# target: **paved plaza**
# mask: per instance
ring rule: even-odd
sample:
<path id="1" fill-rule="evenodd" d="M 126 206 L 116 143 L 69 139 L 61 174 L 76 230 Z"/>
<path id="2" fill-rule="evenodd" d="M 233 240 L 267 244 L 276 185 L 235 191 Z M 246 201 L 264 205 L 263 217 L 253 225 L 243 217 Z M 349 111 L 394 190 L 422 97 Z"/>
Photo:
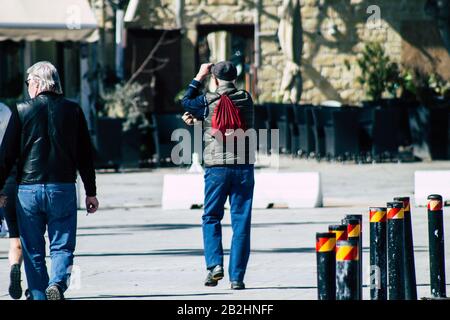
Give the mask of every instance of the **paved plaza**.
<path id="1" fill-rule="evenodd" d="M 118 173 L 101 173 L 97 174 L 100 209 L 97 213 L 87 216 L 85 211 L 79 210 L 77 247 L 72 286 L 66 294 L 67 299 L 222 299 L 226 300 L 243 299 L 317 299 L 316 276 L 315 232 L 326 231 L 329 224 L 337 224 L 345 214 L 364 214 L 363 230 L 365 285 L 368 281 L 369 253 L 368 206 L 383 206 L 395 196 L 413 196 L 414 170 L 427 170 L 450 169 L 450 162 L 383 164 L 346 164 L 296 160 L 286 158 L 281 161 L 280 171 L 317 171 L 321 172 L 324 207 L 313 209 L 277 209 L 253 210 L 252 250 L 245 280 L 248 290 L 230 291 L 227 273 L 217 287 L 206 287 L 202 284 L 206 275 L 202 246 L 201 220 L 202 210 L 162 211 L 161 204 L 163 175 L 169 173 L 184 173 L 186 169 L 163 169 Z M 412 205 L 412 212 L 418 292 L 419 297 L 430 297 L 429 280 L 428 239 L 426 208 Z M 0 299 L 8 299 L 8 239 L 0 239 Z M 445 206 L 446 251 L 447 282 L 450 283 L 450 208 Z M 227 210 L 223 223 L 224 227 L 225 268 L 227 268 L 231 236 L 230 218 Z M 369 289 L 364 287 L 364 299 L 369 299 Z"/>

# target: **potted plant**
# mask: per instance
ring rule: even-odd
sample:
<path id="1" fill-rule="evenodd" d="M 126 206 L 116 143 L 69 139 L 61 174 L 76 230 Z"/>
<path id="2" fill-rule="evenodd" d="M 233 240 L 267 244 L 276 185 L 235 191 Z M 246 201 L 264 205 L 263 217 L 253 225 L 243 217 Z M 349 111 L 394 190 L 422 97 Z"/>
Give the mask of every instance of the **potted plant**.
<path id="1" fill-rule="evenodd" d="M 361 71 L 361 75 L 356 78 L 356 81 L 365 88 L 369 101 L 363 101 L 363 105 L 385 105 L 389 103 L 382 97 L 388 96 L 391 98 L 397 98 L 397 92 L 400 86 L 402 80 L 398 64 L 390 60 L 381 44 L 377 42 L 369 42 L 365 44 L 364 49 L 356 60 L 357 64 Z M 351 68 L 350 62 L 346 59 L 345 64 L 349 71 Z"/>
<path id="2" fill-rule="evenodd" d="M 450 83 L 446 82 L 441 76 L 434 72 L 427 74 L 417 69 L 407 71 L 410 75 L 409 85 L 405 89 L 405 93 L 416 98 L 418 102 L 417 108 L 409 108 L 409 123 L 411 132 L 414 156 L 426 160 L 448 159 L 450 151 L 449 142 L 449 118 L 450 110 L 449 106 L 450 100 Z"/>
<path id="3" fill-rule="evenodd" d="M 360 145 L 362 150 L 371 154 L 371 157 L 381 158 L 390 158 L 397 155 L 400 146 L 408 144 L 410 139 L 407 112 L 405 108 L 398 108 L 403 105 L 398 97 L 404 80 L 399 65 L 391 60 L 380 43 L 376 42 L 367 42 L 356 60 L 356 64 L 362 73 L 355 80 L 362 85 L 369 100 L 362 101 L 363 107 L 371 108 L 361 111 L 365 114 L 360 119 Z M 351 69 L 350 61 L 345 61 L 347 69 Z"/>

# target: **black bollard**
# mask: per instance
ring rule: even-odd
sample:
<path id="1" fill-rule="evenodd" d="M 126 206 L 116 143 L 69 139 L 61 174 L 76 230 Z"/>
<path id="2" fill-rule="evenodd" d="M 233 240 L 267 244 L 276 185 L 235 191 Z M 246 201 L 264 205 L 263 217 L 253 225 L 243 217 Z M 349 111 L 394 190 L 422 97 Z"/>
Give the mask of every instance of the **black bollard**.
<path id="1" fill-rule="evenodd" d="M 331 232 L 335 233 L 336 237 L 336 241 L 343 240 L 347 240 L 347 225 L 329 225 L 328 228 L 329 232 Z"/>
<path id="2" fill-rule="evenodd" d="M 410 197 L 396 197 L 393 201 L 399 201 L 403 203 L 404 211 L 404 248 L 404 267 L 405 289 L 405 300 L 417 300 L 417 290 L 415 269 L 414 248 L 413 242 L 412 221 L 410 207 Z"/>
<path id="3" fill-rule="evenodd" d="M 404 265 L 404 211 L 402 202 L 387 202 L 387 240 L 388 244 L 387 248 L 388 266 L 388 296 L 389 300 L 405 300 Z"/>
<path id="4" fill-rule="evenodd" d="M 354 238 L 346 240 L 341 240 L 336 242 L 336 300 L 358 300 L 359 293 L 358 282 L 358 241 Z"/>
<path id="5" fill-rule="evenodd" d="M 336 247 L 336 235 L 331 232 L 326 233 L 316 233 L 316 246 L 317 268 L 317 276 L 318 298 L 320 300 L 336 300 L 336 255 L 335 251 Z"/>
<path id="6" fill-rule="evenodd" d="M 370 221 L 370 275 L 370 290 L 371 300 L 387 300 L 387 266 L 386 221 L 387 209 L 384 207 L 369 207 Z"/>
<path id="7" fill-rule="evenodd" d="M 358 248 L 359 252 L 358 265 L 358 271 L 359 269 L 358 277 L 359 299 L 362 300 L 363 298 L 363 281 L 362 262 L 363 264 L 362 255 L 362 215 L 347 215 L 342 221 L 347 224 L 347 235 L 349 239 L 354 238 L 358 240 Z"/>
<path id="8" fill-rule="evenodd" d="M 430 195 L 428 198 L 428 222 L 429 244 L 430 274 L 431 293 L 433 297 L 438 297 L 442 298 L 446 296 L 445 261 L 444 240 L 443 213 L 443 208 L 442 197 L 439 195 Z"/>

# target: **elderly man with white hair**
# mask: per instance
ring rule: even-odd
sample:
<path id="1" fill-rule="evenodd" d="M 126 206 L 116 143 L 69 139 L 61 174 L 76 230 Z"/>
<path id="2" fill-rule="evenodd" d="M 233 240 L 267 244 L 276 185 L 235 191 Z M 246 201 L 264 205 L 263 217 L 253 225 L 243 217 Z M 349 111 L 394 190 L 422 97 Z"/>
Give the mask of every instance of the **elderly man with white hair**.
<path id="1" fill-rule="evenodd" d="M 75 183 L 78 169 L 86 191 L 86 205 L 88 213 L 94 213 L 97 209 L 96 186 L 91 143 L 85 117 L 79 105 L 64 98 L 58 73 L 55 67 L 49 62 L 38 62 L 27 70 L 28 76 L 26 82 L 31 99 L 17 105 L 17 109 L 13 110 L 0 150 L 0 191 L 3 187 L 13 166 L 17 163 L 17 182 L 18 186 L 16 208 L 26 274 L 30 296 L 34 300 L 59 300 L 64 298 L 64 293 L 68 286 L 73 262 L 76 239 L 77 212 L 76 189 Z M 46 252 L 44 235 L 47 228 L 50 245 L 51 273 L 49 278 L 45 260 Z"/>

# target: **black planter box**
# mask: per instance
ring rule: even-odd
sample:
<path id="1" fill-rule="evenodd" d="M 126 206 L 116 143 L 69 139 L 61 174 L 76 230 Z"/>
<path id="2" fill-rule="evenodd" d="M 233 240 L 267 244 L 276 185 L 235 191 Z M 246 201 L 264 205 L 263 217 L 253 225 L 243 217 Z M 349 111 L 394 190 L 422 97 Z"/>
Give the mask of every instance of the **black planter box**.
<path id="1" fill-rule="evenodd" d="M 114 118 L 102 117 L 97 118 L 97 149 L 95 153 L 95 168 L 113 168 L 118 170 L 122 164 L 122 126 L 123 120 Z"/>
<path id="2" fill-rule="evenodd" d="M 443 160 L 450 159 L 449 134 L 449 112 L 450 108 L 447 106 L 428 107 L 421 105 L 416 108 L 409 108 L 409 120 L 411 132 L 414 155 L 423 160 Z"/>
<path id="3" fill-rule="evenodd" d="M 99 117 L 97 120 L 97 149 L 95 153 L 95 166 L 99 169 L 114 169 L 118 171 L 119 169 L 124 167 L 131 168 L 136 168 L 140 167 L 142 135 L 138 128 L 133 128 L 123 132 L 123 125 L 124 119 L 104 117 Z"/>
<path id="4" fill-rule="evenodd" d="M 293 123 L 293 105 L 287 104 L 270 103 L 266 104 L 268 119 L 271 129 L 279 129 L 279 148 L 281 153 L 285 154 L 291 152 L 291 137 L 290 124 Z"/>
<path id="5" fill-rule="evenodd" d="M 297 152 L 308 155 L 315 152 L 314 127 L 314 121 L 312 111 L 314 107 L 313 105 L 298 105 L 293 107 L 294 119 L 294 126 L 296 126 L 298 130 L 298 136 L 299 134 Z"/>
<path id="6" fill-rule="evenodd" d="M 448 152 L 447 159 L 450 159 L 450 111 L 448 114 L 448 132 L 447 149 Z"/>
<path id="7" fill-rule="evenodd" d="M 122 133 L 122 166 L 129 168 L 140 168 L 141 152 L 141 146 L 142 144 L 141 133 L 138 128 L 132 128 Z"/>

